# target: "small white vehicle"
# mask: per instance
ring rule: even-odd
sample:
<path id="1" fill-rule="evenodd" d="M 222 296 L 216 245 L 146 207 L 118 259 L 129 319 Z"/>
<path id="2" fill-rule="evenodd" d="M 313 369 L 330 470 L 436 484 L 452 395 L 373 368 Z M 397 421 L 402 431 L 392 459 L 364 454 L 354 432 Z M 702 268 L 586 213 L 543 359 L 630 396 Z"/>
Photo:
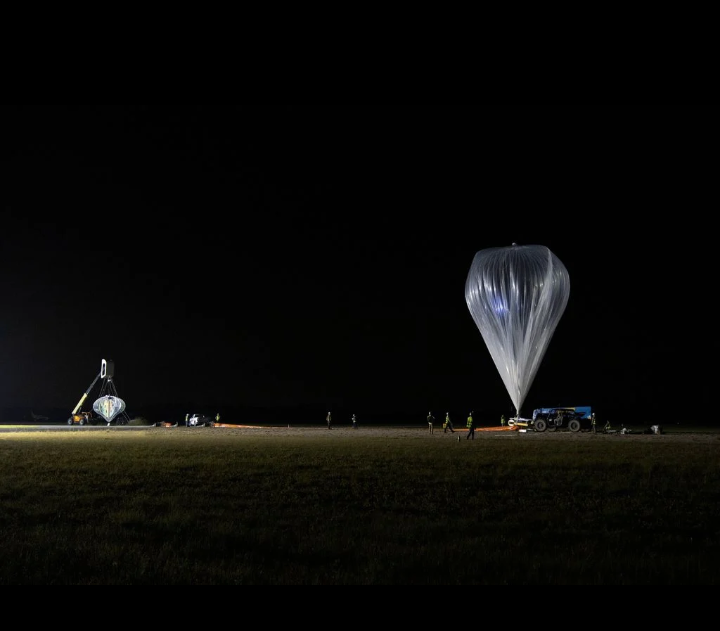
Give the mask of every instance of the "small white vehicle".
<path id="1" fill-rule="evenodd" d="M 204 415 L 199 414 L 195 413 L 188 419 L 187 426 L 190 427 L 213 427 L 214 423 L 211 417 Z"/>

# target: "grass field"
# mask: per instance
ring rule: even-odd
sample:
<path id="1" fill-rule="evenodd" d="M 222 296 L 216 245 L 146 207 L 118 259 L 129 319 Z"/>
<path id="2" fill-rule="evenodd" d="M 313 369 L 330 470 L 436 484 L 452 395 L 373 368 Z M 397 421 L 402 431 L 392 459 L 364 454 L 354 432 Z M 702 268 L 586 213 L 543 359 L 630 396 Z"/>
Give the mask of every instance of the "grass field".
<path id="1" fill-rule="evenodd" d="M 425 428 L 363 428 L 359 430 L 310 428 L 278 429 L 160 428 L 0 432 L 0 585 L 129 584 L 139 585 L 358 584 L 409 585 L 561 585 L 720 584 L 720 433 L 710 430 L 641 435 L 479 433 L 475 441 Z"/>

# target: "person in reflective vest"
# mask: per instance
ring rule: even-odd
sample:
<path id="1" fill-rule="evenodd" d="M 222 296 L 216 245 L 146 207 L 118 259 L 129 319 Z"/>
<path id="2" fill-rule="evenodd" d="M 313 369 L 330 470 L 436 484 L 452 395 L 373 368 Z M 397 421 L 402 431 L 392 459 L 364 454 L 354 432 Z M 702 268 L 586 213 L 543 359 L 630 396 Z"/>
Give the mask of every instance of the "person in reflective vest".
<path id="1" fill-rule="evenodd" d="M 465 440 L 470 440 L 470 439 L 474 440 L 475 434 L 475 430 L 476 426 L 473 414 L 473 412 L 471 412 L 468 417 L 467 422 L 468 434 Z"/>
<path id="2" fill-rule="evenodd" d="M 506 420 L 503 414 L 501 417 L 501 427 L 505 427 L 506 425 Z"/>
<path id="3" fill-rule="evenodd" d="M 453 434 L 454 432 L 454 427 L 450 418 L 450 416 L 449 411 L 446 415 L 445 421 L 443 426 L 444 432 L 445 434 L 449 429 Z"/>

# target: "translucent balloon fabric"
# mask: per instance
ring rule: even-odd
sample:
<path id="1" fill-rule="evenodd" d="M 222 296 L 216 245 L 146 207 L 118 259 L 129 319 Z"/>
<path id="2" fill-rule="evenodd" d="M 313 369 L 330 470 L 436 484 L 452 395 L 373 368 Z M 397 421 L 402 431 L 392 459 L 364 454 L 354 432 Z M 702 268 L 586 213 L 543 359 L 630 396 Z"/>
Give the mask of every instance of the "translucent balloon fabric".
<path id="1" fill-rule="evenodd" d="M 93 406 L 94 411 L 105 419 L 109 423 L 119 414 L 125 410 L 126 406 L 125 402 L 118 397 L 108 395 L 96 400 Z"/>
<path id="2" fill-rule="evenodd" d="M 566 309 L 570 293 L 570 279 L 564 264 L 544 245 L 509 246 L 480 250 L 475 256 L 466 283 L 466 300 L 473 319 L 477 325 L 514 405 L 518 416 L 559 322 Z"/>

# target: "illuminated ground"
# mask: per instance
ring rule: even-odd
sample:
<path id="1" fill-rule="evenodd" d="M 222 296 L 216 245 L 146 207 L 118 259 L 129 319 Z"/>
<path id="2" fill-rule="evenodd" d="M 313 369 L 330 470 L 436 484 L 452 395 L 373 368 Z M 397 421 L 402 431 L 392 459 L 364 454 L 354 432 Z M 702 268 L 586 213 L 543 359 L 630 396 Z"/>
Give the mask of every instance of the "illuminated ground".
<path id="1" fill-rule="evenodd" d="M 361 426 L 356 431 L 350 427 L 336 427 L 331 430 L 324 426 L 283 426 L 237 425 L 227 424 L 219 427 L 147 426 L 110 426 L 24 425 L 0 425 L 0 433 L 13 432 L 31 432 L 35 431 L 54 432 L 142 431 L 156 433 L 204 433 L 209 432 L 232 435 L 250 433 L 277 437 L 294 436 L 323 437 L 328 440 L 350 440 L 359 435 L 379 438 L 446 441 L 466 441 L 468 432 L 464 427 L 451 433 L 436 428 L 432 435 L 426 426 L 411 427 L 405 426 Z M 476 430 L 475 441 L 539 441 L 584 442 L 588 441 L 677 442 L 712 442 L 720 440 L 720 428 L 688 428 L 670 427 L 661 434 L 644 434 L 642 429 L 632 430 L 629 434 L 613 433 L 608 434 L 585 431 L 577 433 L 566 431 L 549 431 L 542 433 L 531 431 L 524 432 L 500 428 L 489 427 Z"/>

